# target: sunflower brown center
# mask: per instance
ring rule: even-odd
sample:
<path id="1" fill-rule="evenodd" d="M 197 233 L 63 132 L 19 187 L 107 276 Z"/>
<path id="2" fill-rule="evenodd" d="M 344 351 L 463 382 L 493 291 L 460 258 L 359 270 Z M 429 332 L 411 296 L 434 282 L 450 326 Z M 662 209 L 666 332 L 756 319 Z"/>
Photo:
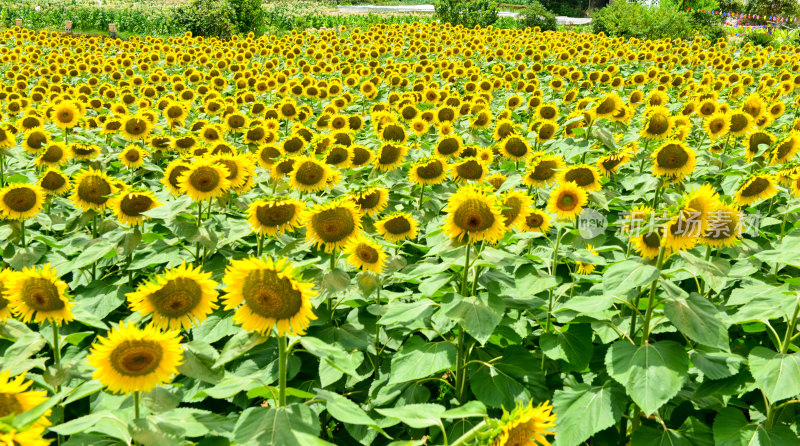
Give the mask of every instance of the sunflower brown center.
<path id="1" fill-rule="evenodd" d="M 396 124 L 390 124 L 383 128 L 382 133 L 384 140 L 402 142 L 405 138 L 405 132 L 402 127 Z"/>
<path id="2" fill-rule="evenodd" d="M 298 137 L 294 137 L 285 141 L 283 146 L 285 153 L 295 153 L 299 151 L 303 148 L 304 144 L 303 140 Z"/>
<path id="3" fill-rule="evenodd" d="M 62 109 L 56 115 L 58 120 L 63 123 L 70 123 L 74 118 L 74 114 L 72 110 L 66 109 Z"/>
<path id="4" fill-rule="evenodd" d="M 189 170 L 189 167 L 180 165 L 172 169 L 169 174 L 168 179 L 171 186 L 176 190 L 180 188 L 178 180 L 185 172 Z"/>
<path id="5" fill-rule="evenodd" d="M 528 150 L 527 144 L 521 139 L 517 137 L 512 137 L 506 142 L 505 147 L 506 150 L 511 156 L 519 158 L 527 154 Z"/>
<path id="6" fill-rule="evenodd" d="M 183 108 L 179 106 L 175 105 L 167 108 L 167 117 L 170 119 L 178 119 L 182 117 L 184 113 Z"/>
<path id="7" fill-rule="evenodd" d="M 260 223 L 266 226 L 278 226 L 289 222 L 296 215 L 296 205 L 289 203 L 284 203 L 271 206 L 259 206 L 256 211 L 256 217 Z"/>
<path id="8" fill-rule="evenodd" d="M 460 147 L 459 141 L 455 138 L 446 138 L 441 140 L 437 146 L 437 152 L 442 155 L 448 156 L 458 151 Z"/>
<path id="9" fill-rule="evenodd" d="M 250 129 L 246 132 L 246 136 L 248 140 L 254 141 L 258 141 L 264 138 L 266 134 L 265 130 L 261 127 L 256 127 L 251 129 Z"/>
<path id="10" fill-rule="evenodd" d="M 526 223 L 529 227 L 534 228 L 539 228 L 544 222 L 544 218 L 540 215 L 537 213 L 533 213 L 526 217 Z"/>
<path id="11" fill-rule="evenodd" d="M 56 145 L 50 145 L 46 150 L 42 156 L 42 161 L 49 163 L 53 163 L 57 162 L 61 160 L 63 156 L 63 150 L 60 146 Z"/>
<path id="12" fill-rule="evenodd" d="M 386 231 L 394 235 L 403 234 L 411 230 L 411 224 L 405 217 L 401 216 L 397 216 L 385 222 L 384 227 Z"/>
<path id="13" fill-rule="evenodd" d="M 657 232 L 649 232 L 643 236 L 642 239 L 646 246 L 650 248 L 658 248 L 661 242 L 660 237 Z"/>
<path id="14" fill-rule="evenodd" d="M 329 150 L 325 159 L 326 163 L 333 165 L 337 165 L 342 163 L 348 160 L 350 155 L 348 151 L 344 147 L 338 146 L 334 146 Z"/>
<path id="15" fill-rule="evenodd" d="M 149 196 L 138 194 L 127 194 L 122 200 L 120 204 L 120 210 L 126 215 L 133 217 L 137 217 L 141 215 L 141 213 L 148 211 L 153 204 L 153 200 Z"/>
<path id="16" fill-rule="evenodd" d="M 324 210 L 313 215 L 311 219 L 311 226 L 323 242 L 332 243 L 338 242 L 352 235 L 356 228 L 356 223 L 350 213 L 346 208 L 338 207 Z"/>
<path id="17" fill-rule="evenodd" d="M 551 179 L 555 174 L 555 168 L 557 168 L 558 164 L 555 160 L 543 160 L 538 163 L 530 174 L 530 178 L 540 181 L 545 181 Z"/>
<path id="18" fill-rule="evenodd" d="M 741 194 L 743 197 L 747 197 L 756 196 L 760 194 L 764 191 L 770 186 L 770 181 L 764 178 L 758 177 L 753 180 L 742 190 Z"/>
<path id="19" fill-rule="evenodd" d="M 443 172 L 443 166 L 441 162 L 437 160 L 431 160 L 431 161 L 423 165 L 417 167 L 416 172 L 417 176 L 423 179 L 431 179 L 438 178 Z"/>
<path id="20" fill-rule="evenodd" d="M 245 124 L 245 120 L 243 116 L 236 114 L 238 115 L 232 115 L 227 118 L 227 122 L 228 126 L 234 129 L 237 129 L 241 127 Z"/>
<path id="21" fill-rule="evenodd" d="M 353 150 L 353 157 L 351 162 L 355 166 L 360 166 L 364 164 L 369 161 L 370 157 L 370 153 L 367 149 L 360 147 L 355 147 Z"/>
<path id="22" fill-rule="evenodd" d="M 129 134 L 136 136 L 138 136 L 146 132 L 147 127 L 147 123 L 143 119 L 137 118 L 133 118 L 128 120 L 125 124 L 125 131 Z"/>
<path id="23" fill-rule="evenodd" d="M 372 264 L 376 263 L 379 259 L 379 254 L 377 250 L 373 247 L 366 244 L 359 244 L 356 248 L 356 252 L 360 260 L 366 263 Z"/>
<path id="24" fill-rule="evenodd" d="M 549 120 L 554 118 L 556 116 L 556 112 L 557 112 L 555 108 L 551 106 L 544 106 L 539 109 L 539 115 L 541 118 Z"/>
<path id="25" fill-rule="evenodd" d="M 581 187 L 585 187 L 592 184 L 596 181 L 594 174 L 591 169 L 584 167 L 578 167 L 576 168 L 570 169 L 565 173 L 564 177 L 565 181 L 573 182 Z"/>
<path id="26" fill-rule="evenodd" d="M 54 191 L 59 189 L 63 187 L 66 183 L 66 179 L 61 175 L 52 171 L 48 171 L 45 175 L 41 180 L 40 185 L 45 189 L 50 191 Z"/>
<path id="27" fill-rule="evenodd" d="M 356 204 L 362 209 L 367 210 L 371 209 L 377 206 L 380 202 L 381 195 L 380 191 L 376 190 L 367 194 L 362 195 L 355 200 Z"/>
<path id="28" fill-rule="evenodd" d="M 64 308 L 65 304 L 60 298 L 57 287 L 49 280 L 41 277 L 27 278 L 22 287 L 21 294 L 23 302 L 29 307 L 36 311 L 48 312 L 60 310 Z"/>
<path id="29" fill-rule="evenodd" d="M 325 168 L 316 162 L 310 161 L 306 161 L 297 166 L 295 177 L 298 182 L 304 185 L 311 186 L 317 185 L 326 178 Z"/>
<path id="30" fill-rule="evenodd" d="M 19 414 L 23 412 L 23 407 L 15 395 L 8 393 L 0 393 L 0 417 L 4 417 L 13 414 Z"/>
<path id="31" fill-rule="evenodd" d="M 689 159 L 689 155 L 680 145 L 674 144 L 669 144 L 659 151 L 656 158 L 658 165 L 663 168 L 670 169 L 678 169 L 686 165 Z"/>
<path id="32" fill-rule="evenodd" d="M 37 204 L 37 195 L 33 190 L 27 187 L 19 187 L 9 190 L 3 197 L 3 201 L 4 205 L 15 212 L 22 213 L 29 211 Z"/>
<path id="33" fill-rule="evenodd" d="M 218 159 L 217 163 L 225 167 L 228 171 L 228 175 L 226 178 L 229 180 L 234 180 L 238 177 L 239 171 L 238 165 L 235 161 L 227 159 Z"/>
<path id="34" fill-rule="evenodd" d="M 576 196 L 572 192 L 568 191 L 564 191 L 558 198 L 557 203 L 559 209 L 566 211 L 570 211 L 576 208 L 578 200 Z"/>
<path id="35" fill-rule="evenodd" d="M 145 340 L 126 340 L 118 345 L 111 353 L 109 361 L 113 369 L 122 375 L 130 377 L 136 377 L 146 375 L 152 373 L 157 369 L 161 362 L 163 357 L 163 349 L 157 342 Z"/>
<path id="36" fill-rule="evenodd" d="M 198 304 L 202 297 L 202 288 L 196 281 L 185 277 L 181 277 L 170 280 L 158 290 L 146 296 L 158 313 L 170 318 L 175 318 L 183 316 L 192 311 Z"/>
<path id="37" fill-rule="evenodd" d="M 27 139 L 27 143 L 29 147 L 36 150 L 40 149 L 43 145 L 47 143 L 47 136 L 42 132 L 37 131 L 30 134 Z"/>
<path id="38" fill-rule="evenodd" d="M 456 166 L 456 171 L 459 177 L 468 180 L 477 180 L 482 176 L 484 172 L 483 167 L 477 160 L 471 159 L 461 163 Z"/>
<path id="39" fill-rule="evenodd" d="M 654 113 L 649 119 L 647 128 L 647 132 L 654 135 L 661 135 L 665 133 L 669 128 L 669 118 L 663 114 L 659 113 Z"/>
<path id="40" fill-rule="evenodd" d="M 125 152 L 124 158 L 129 162 L 134 163 L 140 160 L 140 155 L 138 151 L 139 150 L 129 150 Z"/>
<path id="41" fill-rule="evenodd" d="M 614 112 L 616 108 L 616 102 L 611 98 L 606 98 L 599 104 L 596 111 L 600 115 L 606 115 L 610 114 Z"/>
<path id="42" fill-rule="evenodd" d="M 209 192 L 214 190 L 219 186 L 221 178 L 217 169 L 205 166 L 202 166 L 192 171 L 189 177 L 189 182 L 192 187 L 202 192 Z"/>
<path id="43" fill-rule="evenodd" d="M 501 212 L 505 220 L 505 225 L 510 226 L 516 220 L 520 213 L 522 204 L 522 200 L 517 197 L 512 196 L 505 201 L 504 204 L 505 210 L 504 208 Z"/>
<path id="44" fill-rule="evenodd" d="M 282 319 L 288 319 L 298 314 L 302 305 L 302 294 L 293 288 L 290 278 L 279 277 L 275 271 L 263 269 L 250 272 L 244 280 L 242 292 L 246 304 L 254 313 L 265 318 Z"/>
<path id="45" fill-rule="evenodd" d="M 491 227 L 495 221 L 495 217 L 490 208 L 486 203 L 478 199 L 468 199 L 459 205 L 454 214 L 454 224 L 460 228 L 469 232 L 476 232 L 485 230 Z"/>
<path id="46" fill-rule="evenodd" d="M 380 155 L 378 161 L 381 165 L 391 165 L 398 161 L 402 153 L 400 147 L 391 144 L 387 144 L 381 147 Z"/>

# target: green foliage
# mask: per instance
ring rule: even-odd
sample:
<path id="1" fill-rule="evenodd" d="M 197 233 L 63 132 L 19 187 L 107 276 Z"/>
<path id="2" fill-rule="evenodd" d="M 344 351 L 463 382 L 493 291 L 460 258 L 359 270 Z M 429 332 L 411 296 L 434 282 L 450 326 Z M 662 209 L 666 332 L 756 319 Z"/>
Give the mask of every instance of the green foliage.
<path id="1" fill-rule="evenodd" d="M 236 30 L 235 23 L 236 15 L 228 0 L 194 0 L 189 6 L 177 8 L 174 15 L 175 20 L 183 28 L 189 31 L 194 35 L 200 36 L 224 38 L 228 38 L 234 34 Z"/>
<path id="2" fill-rule="evenodd" d="M 531 28 L 538 27 L 543 31 L 556 31 L 557 24 L 555 14 L 554 14 L 543 6 L 538 0 L 532 0 L 525 9 L 520 12 L 518 22 L 520 28 Z"/>
<path id="3" fill-rule="evenodd" d="M 751 32 L 746 34 L 742 40 L 742 44 L 750 43 L 757 46 L 766 47 L 773 45 L 774 40 L 774 36 L 765 32 Z"/>
<path id="4" fill-rule="evenodd" d="M 612 36 L 633 37 L 643 39 L 682 38 L 690 37 L 694 31 L 689 15 L 685 12 L 680 10 L 674 5 L 667 4 L 657 7 L 647 6 L 639 3 L 620 0 L 596 12 L 593 16 L 593 29 L 595 33 L 603 32 L 608 35 Z"/>
<path id="5" fill-rule="evenodd" d="M 470 28 L 477 26 L 486 27 L 495 23 L 498 18 L 498 9 L 497 2 L 490 0 L 438 0 L 434 3 L 436 15 L 441 21 Z"/>
<path id="6" fill-rule="evenodd" d="M 238 32 L 242 33 L 255 32 L 261 27 L 264 19 L 264 10 L 262 6 L 261 0 L 228 0 L 235 14 L 235 24 Z"/>
<path id="7" fill-rule="evenodd" d="M 751 14 L 771 16 L 795 16 L 800 10 L 800 6 L 796 0 L 748 0 L 744 9 L 746 14 Z"/>

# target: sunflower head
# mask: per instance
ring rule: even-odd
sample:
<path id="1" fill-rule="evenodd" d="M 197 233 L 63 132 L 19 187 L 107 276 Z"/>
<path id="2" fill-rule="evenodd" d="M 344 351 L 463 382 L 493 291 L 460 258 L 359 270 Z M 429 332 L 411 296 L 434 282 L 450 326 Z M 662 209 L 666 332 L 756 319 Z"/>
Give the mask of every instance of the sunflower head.
<path id="1" fill-rule="evenodd" d="M 109 200 L 109 206 L 120 223 L 132 226 L 141 225 L 147 217 L 143 213 L 153 209 L 161 205 L 158 201 L 153 193 L 149 191 L 131 191 L 121 193 Z"/>
<path id="2" fill-rule="evenodd" d="M 9 369 L 0 374 L 0 417 L 5 417 L 11 415 L 18 415 L 31 409 L 47 401 L 47 391 L 34 391 L 28 390 L 34 381 L 26 381 L 24 374 L 11 378 Z M 0 439 L 7 441 L 2 444 L 9 445 L 33 445 L 48 444 L 49 442 L 42 443 L 43 439 L 33 437 L 27 440 L 35 440 L 32 442 L 28 442 L 22 437 L 14 437 L 12 442 L 7 442 L 8 438 L 6 433 L 1 433 Z M 31 427 L 32 430 L 41 433 L 41 430 L 51 424 L 47 418 L 51 413 L 50 409 L 41 418 L 35 421 Z"/>
<path id="3" fill-rule="evenodd" d="M 505 226 L 509 228 L 516 227 L 524 230 L 524 221 L 532 210 L 533 202 L 532 198 L 527 194 L 521 191 L 513 190 L 504 194 L 502 198 L 502 209 L 501 213 L 504 219 Z"/>
<path id="4" fill-rule="evenodd" d="M 68 298 L 68 286 L 64 281 L 60 280 L 56 271 L 49 263 L 40 268 L 30 267 L 12 275 L 6 291 L 11 305 L 11 311 L 22 321 L 26 323 L 32 321 L 38 323 L 49 321 L 59 324 L 72 321 L 73 317 L 71 310 L 73 304 Z"/>
<path id="5" fill-rule="evenodd" d="M 192 163 L 186 171 L 182 173 L 178 179 L 178 183 L 181 191 L 191 197 L 196 201 L 200 201 L 221 196 L 230 188 L 230 180 L 228 180 L 229 173 L 227 168 L 209 159 L 201 159 Z"/>
<path id="6" fill-rule="evenodd" d="M 99 336 L 91 348 L 87 360 L 95 369 L 92 378 L 99 380 L 110 392 L 129 394 L 136 392 L 149 392 L 157 386 L 171 381 L 173 375 L 178 374 L 177 367 L 182 364 L 183 354 L 181 349 L 178 331 L 163 332 L 151 324 L 140 330 L 133 324 L 126 325 L 124 322 L 108 332 L 106 337 Z"/>
<path id="7" fill-rule="evenodd" d="M 548 204 L 548 211 L 557 215 L 559 219 L 572 221 L 577 217 L 587 203 L 588 199 L 587 192 L 576 184 L 572 182 L 562 182 L 551 192 Z"/>
<path id="8" fill-rule="evenodd" d="M 485 165 L 476 158 L 471 157 L 467 158 L 461 159 L 451 165 L 450 168 L 451 175 L 456 183 L 460 183 L 470 181 L 481 181 L 485 176 L 487 169 Z"/>
<path id="9" fill-rule="evenodd" d="M 532 187 L 544 187 L 557 180 L 557 176 L 561 170 L 565 168 L 565 163 L 562 156 L 544 155 L 540 155 L 534 157 L 530 163 L 522 182 L 527 186 Z"/>
<path id="10" fill-rule="evenodd" d="M 512 135 L 500 142 L 501 153 L 508 159 L 516 161 L 525 160 L 530 154 L 530 149 L 526 140 L 518 135 Z"/>
<path id="11" fill-rule="evenodd" d="M 533 408 L 531 400 L 527 405 L 518 402 L 515 408 L 509 412 L 504 407 L 502 417 L 498 420 L 491 420 L 487 423 L 486 444 L 493 446 L 527 446 L 542 445 L 549 446 L 550 442 L 546 437 L 556 434 L 549 430 L 556 426 L 556 414 L 552 414 L 553 406 L 547 401 Z"/>
<path id="12" fill-rule="evenodd" d="M 323 247 L 325 251 L 330 253 L 337 249 L 341 250 L 350 240 L 361 232 L 361 222 L 357 207 L 353 201 L 340 199 L 316 206 L 306 211 L 303 219 L 306 227 L 306 241 L 314 242 L 317 247 Z"/>
<path id="13" fill-rule="evenodd" d="M 138 145 L 134 144 L 128 144 L 118 156 L 118 159 L 127 167 L 133 169 L 140 167 L 144 164 L 146 155 L 148 155 L 147 151 Z"/>
<path id="14" fill-rule="evenodd" d="M 600 183 L 600 174 L 596 167 L 585 164 L 582 164 L 568 167 L 561 171 L 559 181 L 562 182 L 571 182 L 588 191 L 596 191 L 601 189 L 602 187 Z"/>
<path id="15" fill-rule="evenodd" d="M 322 190 L 329 186 L 329 180 L 335 177 L 335 168 L 331 167 L 315 158 L 306 156 L 299 156 L 295 158 L 292 170 L 289 175 L 290 181 L 293 188 L 305 192 L 314 192 Z"/>
<path id="16" fill-rule="evenodd" d="M 300 227 L 302 214 L 306 208 L 305 204 L 295 199 L 288 198 L 286 199 L 259 200 L 251 204 L 248 209 L 248 220 L 253 230 L 259 234 L 265 234 L 271 236 L 288 232 Z"/>
<path id="17" fill-rule="evenodd" d="M 775 186 L 776 181 L 773 175 L 759 174 L 747 178 L 734 195 L 734 201 L 737 206 L 748 206 L 772 197 L 778 193 L 778 189 Z"/>
<path id="18" fill-rule="evenodd" d="M 723 204 L 711 212 L 708 218 L 708 224 L 700 243 L 711 247 L 720 248 L 736 244 L 741 237 L 742 233 L 742 227 L 740 223 L 741 215 L 740 209 L 733 205 Z"/>
<path id="19" fill-rule="evenodd" d="M 268 334 L 274 327 L 280 337 L 288 333 L 302 336 L 312 320 L 316 319 L 310 299 L 318 294 L 312 289 L 314 284 L 298 280 L 294 272 L 293 267 L 287 259 L 280 260 L 248 258 L 231 262 L 226 271 L 223 281 L 226 287 L 224 302 L 226 311 L 235 309 L 234 321 L 241 325 L 244 329 Z"/>
<path id="20" fill-rule="evenodd" d="M 430 185 L 442 183 L 446 177 L 447 171 L 446 166 L 443 160 L 437 157 L 426 157 L 415 162 L 409 170 L 409 178 L 413 183 L 421 185 Z"/>
<path id="21" fill-rule="evenodd" d="M 551 226 L 550 221 L 550 216 L 542 210 L 531 208 L 524 220 L 520 220 L 518 227 L 522 230 L 528 232 L 539 232 L 544 233 L 548 232 Z"/>
<path id="22" fill-rule="evenodd" d="M 484 241 L 491 243 L 497 243 L 505 234 L 507 229 L 504 223 L 501 204 L 496 196 L 488 193 L 485 188 L 469 185 L 460 188 L 451 196 L 445 209 L 447 215 L 443 228 L 448 237 L 460 241 L 467 237 L 469 242 Z"/>
<path id="23" fill-rule="evenodd" d="M 350 195 L 349 199 L 356 204 L 361 212 L 368 216 L 373 216 L 378 214 L 386 208 L 388 201 L 389 192 L 386 188 L 380 187 L 373 187 Z"/>
<path id="24" fill-rule="evenodd" d="M 77 174 L 73 180 L 73 191 L 69 199 L 84 211 L 93 210 L 101 210 L 105 208 L 111 195 L 117 191 L 116 183 L 103 172 L 90 168 Z"/>
<path id="25" fill-rule="evenodd" d="M 45 191 L 38 185 L 31 185 L 19 183 L 12 183 L 0 190 L 0 216 L 10 219 L 23 220 L 31 218 L 37 215 L 41 210 L 43 206 L 45 195 Z"/>
<path id="26" fill-rule="evenodd" d="M 396 243 L 409 239 L 415 238 L 418 232 L 416 219 L 410 214 L 406 212 L 399 212 L 391 214 L 376 222 L 375 227 L 376 231 L 385 239 L 391 242 Z"/>
<path id="27" fill-rule="evenodd" d="M 654 175 L 668 178 L 674 180 L 681 180 L 694 171 L 696 164 L 696 153 L 691 148 L 681 141 L 672 140 L 666 142 L 651 155 L 654 164 L 653 169 Z"/>
<path id="28" fill-rule="evenodd" d="M 347 260 L 350 264 L 365 271 L 369 271 L 379 275 L 382 272 L 387 256 L 383 248 L 372 240 L 362 236 L 351 239 L 344 249 L 344 253 L 348 255 Z"/>

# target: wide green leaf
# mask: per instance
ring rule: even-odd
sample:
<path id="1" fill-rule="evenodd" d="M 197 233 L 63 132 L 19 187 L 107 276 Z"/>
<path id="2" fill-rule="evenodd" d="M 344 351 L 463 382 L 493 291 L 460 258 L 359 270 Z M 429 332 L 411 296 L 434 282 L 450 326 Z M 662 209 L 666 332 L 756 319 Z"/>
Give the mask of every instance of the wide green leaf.
<path id="1" fill-rule="evenodd" d="M 664 304 L 664 312 L 667 317 L 675 326 L 679 330 L 690 339 L 704 345 L 725 350 L 729 349 L 727 328 L 720 319 L 716 305 L 696 293 L 691 293 L 688 298 L 676 298 L 666 300 Z"/>
<path id="2" fill-rule="evenodd" d="M 428 342 L 416 337 L 409 340 L 392 356 L 391 367 L 390 384 L 399 383 L 424 378 L 455 366 L 457 350 L 453 344 L 446 342 Z"/>
<path id="3" fill-rule="evenodd" d="M 748 357 L 751 374 L 760 388 L 771 402 L 776 402 L 800 394 L 800 352 L 792 354 L 782 354 L 758 345 L 752 349 Z"/>
<path id="4" fill-rule="evenodd" d="M 554 412 L 558 415 L 557 425 L 553 430 L 557 433 L 555 446 L 576 446 L 582 444 L 594 434 L 613 425 L 619 421 L 627 404 L 627 400 L 623 389 L 612 381 L 607 381 L 601 386 L 593 386 L 583 383 L 574 385 L 561 390 L 556 390 L 553 399 Z"/>

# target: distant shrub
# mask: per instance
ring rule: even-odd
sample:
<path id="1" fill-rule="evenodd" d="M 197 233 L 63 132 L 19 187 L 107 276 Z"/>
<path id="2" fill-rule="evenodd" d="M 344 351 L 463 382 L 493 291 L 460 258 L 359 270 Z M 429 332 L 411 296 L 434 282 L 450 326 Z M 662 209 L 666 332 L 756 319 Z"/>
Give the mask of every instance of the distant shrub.
<path id="1" fill-rule="evenodd" d="M 240 33 L 256 32 L 262 26 L 264 19 L 264 11 L 261 0 L 228 0 L 235 14 L 235 25 Z"/>
<path id="2" fill-rule="evenodd" d="M 658 7 L 644 5 L 640 3 L 618 0 L 612 4 L 595 12 L 593 16 L 593 29 L 595 33 L 603 32 L 608 35 L 612 36 L 633 37 L 643 39 L 686 38 L 694 34 L 694 28 L 691 23 L 690 16 L 673 5 L 668 4 Z"/>
<path id="3" fill-rule="evenodd" d="M 557 27 L 556 15 L 543 6 L 538 0 L 531 0 L 527 7 L 520 12 L 518 20 L 518 26 L 521 28 L 533 28 L 538 26 L 543 31 L 555 31 Z"/>
<path id="4" fill-rule="evenodd" d="M 492 0 L 437 0 L 434 4 L 436 15 L 442 22 L 446 22 L 455 25 L 462 25 L 468 28 L 472 28 L 478 25 L 485 27 L 493 24 L 497 21 L 499 9 L 496 2 Z"/>
<path id="5" fill-rule="evenodd" d="M 193 35 L 199 36 L 225 38 L 230 38 L 236 31 L 235 23 L 236 17 L 235 11 L 227 0 L 193 0 L 191 4 L 185 7 L 180 7 L 175 10 L 174 20 L 187 31 L 191 31 Z"/>

